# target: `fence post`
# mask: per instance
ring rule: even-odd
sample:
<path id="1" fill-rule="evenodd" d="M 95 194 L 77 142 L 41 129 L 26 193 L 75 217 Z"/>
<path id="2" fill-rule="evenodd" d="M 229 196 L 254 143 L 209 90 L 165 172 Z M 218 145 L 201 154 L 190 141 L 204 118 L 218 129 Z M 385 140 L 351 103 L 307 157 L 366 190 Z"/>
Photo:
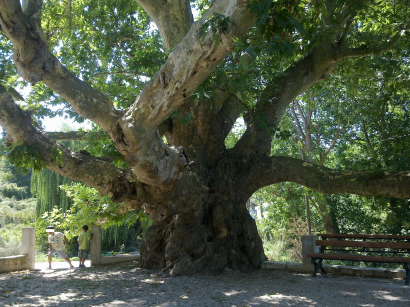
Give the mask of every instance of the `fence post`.
<path id="1" fill-rule="evenodd" d="M 99 265 L 101 262 L 100 257 L 101 259 L 101 247 L 102 241 L 101 230 L 101 226 L 99 225 L 92 225 L 91 228 L 91 233 L 93 234 L 93 238 L 90 242 L 90 254 L 91 266 Z"/>
<path id="2" fill-rule="evenodd" d="M 303 261 L 303 265 L 311 265 L 311 258 L 309 258 L 305 255 L 312 253 L 318 253 L 319 251 L 319 247 L 315 246 L 315 240 L 316 240 L 320 239 L 317 236 L 313 235 L 302 235 L 301 242 L 302 240 L 302 249 Z"/>
<path id="3" fill-rule="evenodd" d="M 33 227 L 26 227 L 22 229 L 21 247 L 20 251 L 22 255 L 27 255 L 28 257 L 28 269 L 34 269 L 35 265 L 35 228 Z"/>

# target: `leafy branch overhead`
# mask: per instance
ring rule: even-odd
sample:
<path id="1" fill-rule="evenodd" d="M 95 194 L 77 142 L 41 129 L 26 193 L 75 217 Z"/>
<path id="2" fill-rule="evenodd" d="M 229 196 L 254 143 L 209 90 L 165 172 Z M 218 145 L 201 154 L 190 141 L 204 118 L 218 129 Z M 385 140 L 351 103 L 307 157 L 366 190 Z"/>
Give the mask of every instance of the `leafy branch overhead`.
<path id="1" fill-rule="evenodd" d="M 210 32 L 213 34 L 213 38 L 215 42 L 216 46 L 218 46 L 220 42 L 220 35 L 225 33 L 228 29 L 230 24 L 230 18 L 222 15 L 218 13 L 214 13 L 214 15 L 210 17 L 210 18 L 203 22 L 199 30 L 199 34 L 201 38 L 200 41 L 203 42 L 205 38 L 207 33 Z"/>
<path id="2" fill-rule="evenodd" d="M 18 167 L 22 168 L 31 169 L 38 171 L 47 166 L 43 160 L 39 149 L 37 145 L 30 146 L 26 146 L 22 145 L 22 141 L 14 144 L 5 152 L 5 155 L 10 162 Z"/>

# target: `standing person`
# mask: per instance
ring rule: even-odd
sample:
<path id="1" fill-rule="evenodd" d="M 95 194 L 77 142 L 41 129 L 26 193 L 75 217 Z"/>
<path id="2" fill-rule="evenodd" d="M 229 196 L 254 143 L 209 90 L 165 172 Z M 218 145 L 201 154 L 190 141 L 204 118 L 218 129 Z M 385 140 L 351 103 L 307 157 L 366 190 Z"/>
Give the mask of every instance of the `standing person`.
<path id="1" fill-rule="evenodd" d="M 79 247 L 79 251 L 78 255 L 80 264 L 79 263 L 79 267 L 85 267 L 85 266 L 84 262 L 87 257 L 89 248 L 89 241 L 93 238 L 93 234 L 88 232 L 88 226 L 83 224 L 82 228 L 82 232 L 79 236 L 78 239 Z"/>
<path id="2" fill-rule="evenodd" d="M 70 266 L 70 269 L 73 269 L 74 267 L 66 254 L 65 250 L 65 246 L 68 246 L 68 241 L 66 237 L 66 236 L 59 232 L 55 232 L 54 227 L 55 226 L 47 226 L 46 231 L 48 234 L 49 232 L 48 240 L 49 246 L 48 259 L 49 265 L 48 269 L 51 269 L 51 265 L 53 254 L 57 253 L 59 257 L 64 259 Z"/>

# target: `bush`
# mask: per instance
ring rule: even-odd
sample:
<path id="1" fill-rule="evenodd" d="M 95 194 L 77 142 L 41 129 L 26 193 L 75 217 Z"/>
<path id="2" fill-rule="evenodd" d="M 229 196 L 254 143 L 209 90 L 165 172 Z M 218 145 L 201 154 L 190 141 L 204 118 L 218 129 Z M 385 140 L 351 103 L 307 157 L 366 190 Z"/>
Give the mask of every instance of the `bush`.
<path id="1" fill-rule="evenodd" d="M 10 256 L 19 255 L 21 246 L 22 229 L 28 226 L 23 224 L 15 225 L 10 224 L 1 228 L 2 234 L 0 238 L 0 257 L 6 257 Z"/>
<path id="2" fill-rule="evenodd" d="M 287 251 L 287 243 L 280 239 L 277 239 L 273 241 L 269 240 L 270 241 L 263 241 L 264 250 L 267 257 L 269 261 L 290 262 L 293 260 L 290 258 L 290 254 Z"/>
<path id="3" fill-rule="evenodd" d="M 0 213 L 1 211 L 0 220 L 0 228 L 10 224 L 18 225 L 19 224 L 24 224 L 27 226 L 34 224 L 35 220 L 35 210 L 36 202 L 34 198 L 19 200 L 19 201 L 13 198 L 3 198 L 0 202 Z"/>
<path id="4" fill-rule="evenodd" d="M 295 217 L 286 223 L 286 231 L 279 237 L 275 237 L 269 240 L 266 239 L 263 241 L 264 249 L 266 255 L 270 261 L 291 262 L 302 262 L 303 258 L 302 251 L 302 247 L 301 236 L 307 234 L 307 224 L 302 217 Z"/>
<path id="5" fill-rule="evenodd" d="M 29 194 L 28 187 L 18 187 L 16 183 L 7 183 L 0 185 L 0 193 L 5 197 L 10 198 L 14 197 L 15 199 L 20 200 L 25 199 L 29 197 Z"/>

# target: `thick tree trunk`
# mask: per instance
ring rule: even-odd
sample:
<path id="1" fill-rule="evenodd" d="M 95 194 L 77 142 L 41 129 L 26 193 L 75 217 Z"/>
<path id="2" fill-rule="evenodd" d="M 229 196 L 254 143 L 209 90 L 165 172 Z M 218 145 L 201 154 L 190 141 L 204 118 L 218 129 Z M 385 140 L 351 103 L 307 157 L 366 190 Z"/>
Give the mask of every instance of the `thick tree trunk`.
<path id="1" fill-rule="evenodd" d="M 329 205 L 327 201 L 326 196 L 327 195 L 323 194 L 324 201 L 324 205 L 325 211 L 322 216 L 323 218 L 324 226 L 326 233 L 334 234 L 338 233 L 338 228 L 336 222 L 331 213 L 332 213 L 330 209 Z"/>
<path id="2" fill-rule="evenodd" d="M 158 225 L 152 225 L 147 234 L 140 251 L 141 255 L 141 267 L 155 269 L 163 269 L 174 275 L 188 275 L 200 272 L 221 272 L 227 267 L 236 270 L 243 270 L 261 267 L 262 262 L 266 259 L 263 250 L 262 242 L 258 234 L 255 222 L 246 209 L 245 201 L 239 202 L 228 196 L 224 197 L 208 194 L 204 199 L 203 206 L 197 210 L 201 211 L 195 218 L 191 215 L 180 214 Z"/>
<path id="3" fill-rule="evenodd" d="M 336 233 L 336 228 L 333 222 L 333 220 L 330 213 L 326 213 L 326 214 L 323 218 L 324 226 L 326 233 L 328 233 L 332 234 Z"/>

